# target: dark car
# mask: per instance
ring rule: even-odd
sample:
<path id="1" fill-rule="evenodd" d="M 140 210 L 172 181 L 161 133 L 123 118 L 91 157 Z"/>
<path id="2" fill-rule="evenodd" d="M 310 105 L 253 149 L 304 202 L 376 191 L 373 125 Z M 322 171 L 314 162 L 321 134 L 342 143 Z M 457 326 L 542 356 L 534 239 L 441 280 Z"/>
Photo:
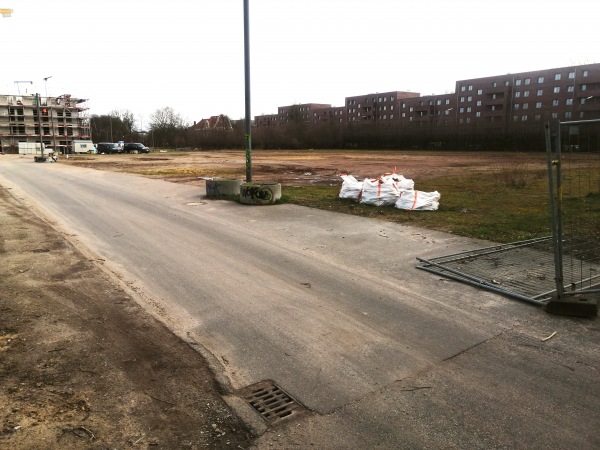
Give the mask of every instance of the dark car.
<path id="1" fill-rule="evenodd" d="M 150 149 L 142 144 L 140 143 L 125 143 L 124 147 L 124 151 L 128 153 L 149 153 Z"/>
<path id="2" fill-rule="evenodd" d="M 117 143 L 112 143 L 102 142 L 97 144 L 96 149 L 97 147 L 97 152 L 101 154 L 121 153 L 123 152 L 123 148 L 118 145 Z"/>

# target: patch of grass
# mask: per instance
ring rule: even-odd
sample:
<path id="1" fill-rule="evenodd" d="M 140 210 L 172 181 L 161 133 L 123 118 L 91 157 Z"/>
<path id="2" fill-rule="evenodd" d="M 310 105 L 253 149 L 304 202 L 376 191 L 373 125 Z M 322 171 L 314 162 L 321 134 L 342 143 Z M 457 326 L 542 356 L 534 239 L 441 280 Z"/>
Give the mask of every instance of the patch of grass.
<path id="1" fill-rule="evenodd" d="M 237 172 L 220 169 L 194 168 L 161 168 L 159 169 L 151 169 L 135 171 L 131 171 L 134 173 L 145 176 L 179 177 L 195 176 L 202 177 L 230 177 L 234 178 Z"/>
<path id="2" fill-rule="evenodd" d="M 457 176 L 432 178 L 421 180 L 416 188 L 422 191 L 438 190 L 441 194 L 440 208 L 436 211 L 403 211 L 392 206 L 380 207 L 366 205 L 338 198 L 340 186 L 332 187 L 283 187 L 283 194 L 287 202 L 332 211 L 372 218 L 448 232 L 467 237 L 489 240 L 496 242 L 510 242 L 550 235 L 551 231 L 551 221 L 548 204 L 547 181 L 538 175 L 527 176 L 527 190 L 519 183 L 498 183 L 496 174 L 474 173 Z"/>

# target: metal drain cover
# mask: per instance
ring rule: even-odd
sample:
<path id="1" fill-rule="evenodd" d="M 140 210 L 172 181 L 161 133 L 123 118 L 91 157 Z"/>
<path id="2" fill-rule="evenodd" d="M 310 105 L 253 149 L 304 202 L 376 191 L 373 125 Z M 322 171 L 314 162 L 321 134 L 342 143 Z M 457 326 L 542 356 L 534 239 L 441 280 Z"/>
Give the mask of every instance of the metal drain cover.
<path id="1" fill-rule="evenodd" d="M 281 421 L 296 417 L 301 414 L 307 412 L 307 409 L 285 392 L 271 380 L 265 380 L 244 388 L 238 392 L 250 405 L 254 409 L 270 424 L 275 424 Z"/>

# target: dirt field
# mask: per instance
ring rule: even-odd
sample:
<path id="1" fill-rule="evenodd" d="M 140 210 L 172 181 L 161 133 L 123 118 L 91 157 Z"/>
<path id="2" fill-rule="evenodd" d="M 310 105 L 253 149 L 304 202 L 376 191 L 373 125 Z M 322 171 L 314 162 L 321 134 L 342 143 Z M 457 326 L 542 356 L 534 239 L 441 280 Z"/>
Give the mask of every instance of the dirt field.
<path id="1" fill-rule="evenodd" d="M 0 354 L 0 448 L 20 449 L 131 448 L 250 448 L 253 438 L 224 403 L 205 361 L 190 345 L 177 338 L 138 306 L 134 299 L 97 265 L 71 246 L 63 236 L 33 214 L 22 201 L 15 200 L 6 189 L 0 186 Z M 263 152 L 253 154 L 253 181 L 278 181 L 285 185 L 322 184 L 341 184 L 339 173 L 351 173 L 358 177 L 374 177 L 394 170 L 416 180 L 424 177 L 490 170 L 507 161 L 506 155 L 465 153 L 459 154 L 372 152 Z M 62 158 L 59 163 L 108 170 L 134 172 L 146 176 L 199 185 L 205 182 L 198 177 L 245 177 L 245 156 L 243 151 L 188 153 L 154 153 L 147 155 L 91 155 Z M 540 161 L 540 154 L 518 155 L 519 161 Z"/>
<path id="2" fill-rule="evenodd" d="M 252 158 L 252 181 L 279 181 L 283 186 L 298 185 L 341 185 L 340 173 L 354 174 L 357 178 L 375 177 L 394 170 L 408 178 L 419 179 L 447 175 L 458 175 L 467 171 L 484 171 L 495 170 L 516 164 L 535 164 L 543 168 L 545 163 L 545 155 L 538 153 L 474 153 L 370 151 L 269 151 L 253 151 Z M 61 164 L 66 164 L 112 171 L 131 172 L 146 176 L 199 185 L 204 182 L 197 177 L 233 177 L 245 179 L 245 152 L 241 151 L 220 151 L 153 153 L 146 155 L 92 155 L 72 156 L 61 159 Z"/>

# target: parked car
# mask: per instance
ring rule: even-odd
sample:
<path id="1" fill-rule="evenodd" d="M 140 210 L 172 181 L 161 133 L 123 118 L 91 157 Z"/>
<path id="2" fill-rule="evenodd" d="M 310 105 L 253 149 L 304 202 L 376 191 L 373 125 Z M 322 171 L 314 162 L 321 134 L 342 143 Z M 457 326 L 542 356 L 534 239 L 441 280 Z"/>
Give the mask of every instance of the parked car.
<path id="1" fill-rule="evenodd" d="M 144 145 L 140 143 L 126 143 L 125 142 L 124 147 L 125 152 L 130 153 L 149 153 L 150 149 Z"/>
<path id="2" fill-rule="evenodd" d="M 104 154 L 119 153 L 123 153 L 124 151 L 122 147 L 121 147 L 116 143 L 110 143 L 102 142 L 97 144 L 96 148 L 98 153 Z"/>

